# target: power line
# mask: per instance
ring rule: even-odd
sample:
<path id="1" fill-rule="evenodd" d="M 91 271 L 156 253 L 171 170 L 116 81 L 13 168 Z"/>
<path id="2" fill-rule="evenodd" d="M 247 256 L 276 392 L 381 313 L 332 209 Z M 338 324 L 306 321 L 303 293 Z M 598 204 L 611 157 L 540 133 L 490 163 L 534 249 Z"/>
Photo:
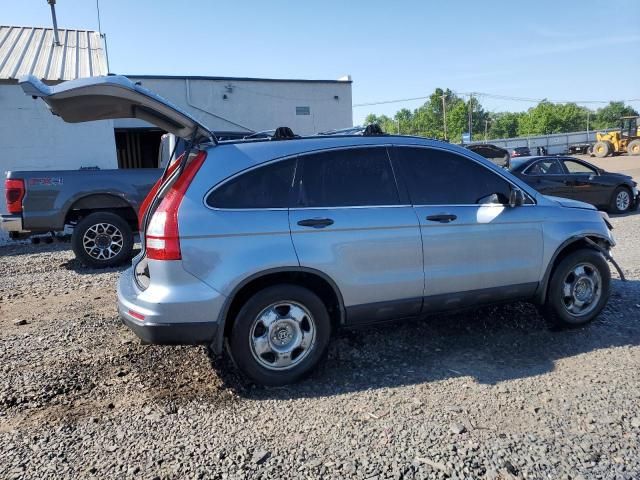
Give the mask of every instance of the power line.
<path id="1" fill-rule="evenodd" d="M 400 99 L 392 100 L 380 101 L 368 103 L 356 104 L 353 105 L 354 109 L 356 107 L 371 106 L 384 104 L 405 102 L 409 101 L 422 100 L 430 98 L 430 96 L 424 96 L 422 97 L 417 97 Z"/>
<path id="2" fill-rule="evenodd" d="M 462 92 L 452 91 L 452 93 L 461 96 L 466 96 L 473 95 L 477 97 L 485 97 L 493 99 L 515 101 L 531 103 L 538 103 L 545 101 L 552 103 L 565 103 L 588 104 L 608 104 L 612 100 L 551 100 L 543 98 L 534 98 L 510 96 L 480 92 Z M 422 96 L 416 97 L 370 102 L 357 104 L 352 105 L 354 108 L 387 104 L 400 103 L 411 101 L 422 100 L 428 99 L 432 96 Z M 640 98 L 634 98 L 632 99 L 618 100 L 627 103 L 636 102 L 640 101 Z"/>

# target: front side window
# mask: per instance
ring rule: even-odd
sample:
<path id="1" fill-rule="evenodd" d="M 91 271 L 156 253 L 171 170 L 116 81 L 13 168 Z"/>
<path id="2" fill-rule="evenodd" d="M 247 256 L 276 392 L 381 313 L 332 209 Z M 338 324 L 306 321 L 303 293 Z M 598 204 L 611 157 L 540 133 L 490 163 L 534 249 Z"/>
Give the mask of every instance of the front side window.
<path id="1" fill-rule="evenodd" d="M 299 157 L 299 167 L 302 173 L 298 186 L 296 205 L 300 207 L 331 207 L 396 205 L 400 202 L 392 168 L 385 147 L 370 147 L 328 151 Z"/>
<path id="2" fill-rule="evenodd" d="M 207 198 L 207 204 L 212 207 L 217 208 L 236 209 L 285 208 L 289 207 L 289 201 L 296 161 L 295 159 L 289 159 L 259 167 L 237 176 L 214 190 Z"/>
<path id="3" fill-rule="evenodd" d="M 398 147 L 398 158 L 414 205 L 471 205 L 489 203 L 495 203 L 504 204 L 508 203 L 511 189 L 510 184 L 494 172 L 470 159 L 454 153 L 441 150 L 426 148 Z"/>
<path id="4" fill-rule="evenodd" d="M 565 174 L 560 163 L 557 159 L 544 159 L 536 162 L 525 170 L 525 175 L 552 175 Z"/>
<path id="5" fill-rule="evenodd" d="M 567 170 L 571 174 L 596 174 L 595 170 L 582 163 L 571 160 L 564 160 L 564 164 Z"/>

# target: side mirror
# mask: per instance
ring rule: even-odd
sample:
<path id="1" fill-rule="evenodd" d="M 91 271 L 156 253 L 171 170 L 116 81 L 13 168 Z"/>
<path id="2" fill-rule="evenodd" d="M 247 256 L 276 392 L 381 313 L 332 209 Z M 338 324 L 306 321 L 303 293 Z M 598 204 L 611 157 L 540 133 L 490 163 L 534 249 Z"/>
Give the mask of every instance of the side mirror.
<path id="1" fill-rule="evenodd" d="M 515 207 L 523 205 L 525 199 L 523 191 L 519 189 L 516 188 L 511 190 L 509 200 L 509 206 L 511 207 Z"/>

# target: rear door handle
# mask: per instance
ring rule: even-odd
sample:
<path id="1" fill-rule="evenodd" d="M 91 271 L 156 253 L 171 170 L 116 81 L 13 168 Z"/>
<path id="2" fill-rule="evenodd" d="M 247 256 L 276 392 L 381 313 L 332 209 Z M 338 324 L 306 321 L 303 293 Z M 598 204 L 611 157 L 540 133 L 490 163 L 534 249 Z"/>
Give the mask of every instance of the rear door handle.
<path id="1" fill-rule="evenodd" d="M 452 214 L 438 214 L 436 215 L 430 215 L 426 217 L 426 220 L 436 222 L 444 223 L 448 223 L 452 221 L 457 219 L 457 216 Z"/>
<path id="2" fill-rule="evenodd" d="M 331 225 L 335 222 L 331 219 L 327 218 L 313 218 L 309 219 L 306 219 L 298 221 L 297 224 L 304 227 L 323 228 Z"/>

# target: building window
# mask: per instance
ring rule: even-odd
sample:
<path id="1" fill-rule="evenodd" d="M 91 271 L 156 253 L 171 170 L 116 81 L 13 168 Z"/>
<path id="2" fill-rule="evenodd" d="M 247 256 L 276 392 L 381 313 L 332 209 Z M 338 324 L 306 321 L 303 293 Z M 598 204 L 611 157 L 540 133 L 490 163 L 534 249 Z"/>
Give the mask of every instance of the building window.
<path id="1" fill-rule="evenodd" d="M 308 106 L 297 106 L 296 109 L 296 115 L 310 115 L 310 107 Z"/>

